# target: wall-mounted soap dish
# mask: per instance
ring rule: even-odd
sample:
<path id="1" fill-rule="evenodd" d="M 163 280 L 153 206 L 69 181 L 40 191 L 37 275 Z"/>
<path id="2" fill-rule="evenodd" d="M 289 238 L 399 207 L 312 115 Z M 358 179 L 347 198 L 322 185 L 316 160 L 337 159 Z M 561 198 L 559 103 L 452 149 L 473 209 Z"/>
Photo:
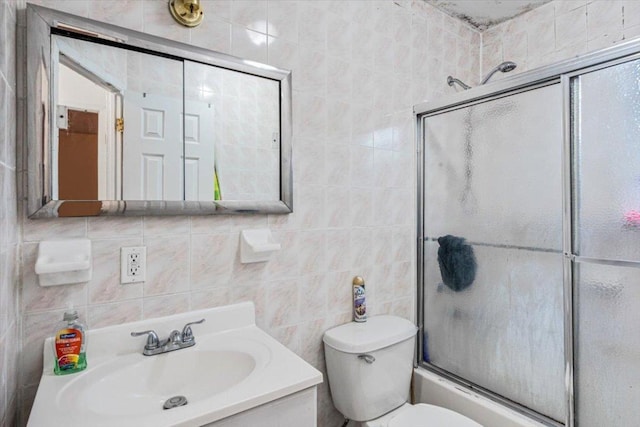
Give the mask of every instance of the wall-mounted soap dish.
<path id="1" fill-rule="evenodd" d="M 69 240 L 61 240 L 41 241 L 39 244 L 38 255 L 35 267 L 35 271 L 38 276 L 40 285 L 44 287 L 85 282 L 91 280 L 92 274 L 91 243 L 90 239 L 71 239 Z"/>
<path id="2" fill-rule="evenodd" d="M 268 261 L 272 254 L 280 250 L 282 246 L 274 240 L 271 231 L 268 229 L 253 229 L 251 230 L 243 230 L 241 233 L 241 246 L 240 250 L 242 263 L 251 263 Z"/>

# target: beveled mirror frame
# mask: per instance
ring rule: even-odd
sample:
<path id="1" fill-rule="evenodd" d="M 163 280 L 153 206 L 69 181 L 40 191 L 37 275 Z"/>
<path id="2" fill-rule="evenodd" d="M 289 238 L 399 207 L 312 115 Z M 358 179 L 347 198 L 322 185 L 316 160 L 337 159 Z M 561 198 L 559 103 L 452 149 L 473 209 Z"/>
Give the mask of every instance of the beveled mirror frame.
<path id="1" fill-rule="evenodd" d="M 245 214 L 284 214 L 293 212 L 292 145 L 292 107 L 291 72 L 256 62 L 139 32 L 35 5 L 27 4 L 27 59 L 27 114 L 26 118 L 27 136 L 27 213 L 30 218 L 51 218 L 65 215 L 59 211 L 72 206 L 75 212 L 84 210 L 85 214 L 76 214 L 68 216 L 109 216 Z M 54 104 L 50 89 L 52 80 L 51 57 L 51 34 L 75 33 L 80 35 L 84 32 L 100 39 L 106 44 L 183 59 L 271 79 L 280 82 L 280 199 L 270 201 L 129 201 L 125 200 L 87 201 L 52 200 L 52 188 L 50 143 L 54 120 L 51 108 Z"/>

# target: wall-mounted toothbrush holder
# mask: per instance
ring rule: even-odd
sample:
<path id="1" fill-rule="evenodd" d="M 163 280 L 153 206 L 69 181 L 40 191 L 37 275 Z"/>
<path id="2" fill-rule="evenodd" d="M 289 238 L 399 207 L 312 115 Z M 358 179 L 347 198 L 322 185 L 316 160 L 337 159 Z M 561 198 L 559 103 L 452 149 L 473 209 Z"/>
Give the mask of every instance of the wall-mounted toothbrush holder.
<path id="1" fill-rule="evenodd" d="M 241 257 L 241 263 L 247 263 L 264 262 L 269 260 L 272 254 L 280 250 L 282 245 L 274 241 L 271 231 L 268 229 L 254 229 L 252 230 L 243 230 L 241 233 L 241 243 L 240 247 Z"/>
<path id="2" fill-rule="evenodd" d="M 68 240 L 61 240 L 41 241 L 39 244 L 38 255 L 35 267 L 35 271 L 38 276 L 40 286 L 44 287 L 86 282 L 91 280 L 92 274 L 91 241 L 88 239 L 70 239 Z"/>

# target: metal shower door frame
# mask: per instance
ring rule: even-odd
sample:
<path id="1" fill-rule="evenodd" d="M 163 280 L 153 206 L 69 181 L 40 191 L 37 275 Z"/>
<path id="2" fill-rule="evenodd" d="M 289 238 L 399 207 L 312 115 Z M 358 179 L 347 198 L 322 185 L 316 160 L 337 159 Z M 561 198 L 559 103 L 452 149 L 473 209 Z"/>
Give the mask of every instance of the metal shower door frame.
<path id="1" fill-rule="evenodd" d="M 576 310 L 574 299 L 573 268 L 577 261 L 598 263 L 599 261 L 577 257 L 574 250 L 574 233 L 573 186 L 575 173 L 572 150 L 574 146 L 575 128 L 572 81 L 583 74 L 640 58 L 640 39 L 579 57 L 563 61 L 501 80 L 492 84 L 463 91 L 433 102 L 422 103 L 414 106 L 417 176 L 417 237 L 416 242 L 417 252 L 417 324 L 419 328 L 416 352 L 416 366 L 420 366 L 445 377 L 482 395 L 507 406 L 546 425 L 575 427 L 574 367 L 576 342 L 574 333 Z M 539 88 L 559 82 L 562 95 L 562 113 L 560 118 L 562 125 L 562 186 L 563 190 L 562 205 L 563 301 L 565 384 L 565 400 L 566 404 L 565 423 L 561 424 L 525 407 L 493 393 L 424 361 L 422 352 L 424 332 L 424 205 L 425 174 L 424 122 L 427 117 Z"/>

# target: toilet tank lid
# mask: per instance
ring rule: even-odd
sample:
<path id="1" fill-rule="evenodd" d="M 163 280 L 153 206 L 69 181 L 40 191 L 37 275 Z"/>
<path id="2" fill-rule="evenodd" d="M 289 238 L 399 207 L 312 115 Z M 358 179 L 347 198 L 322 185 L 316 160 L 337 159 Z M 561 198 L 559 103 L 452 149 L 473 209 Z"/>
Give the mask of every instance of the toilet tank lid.
<path id="1" fill-rule="evenodd" d="M 326 331 L 323 338 L 325 344 L 339 351 L 350 353 L 361 353 L 375 351 L 406 340 L 416 335 L 417 328 L 413 323 L 406 319 L 395 316 L 388 315 L 372 316 L 365 322 L 352 322 L 335 327 Z"/>

